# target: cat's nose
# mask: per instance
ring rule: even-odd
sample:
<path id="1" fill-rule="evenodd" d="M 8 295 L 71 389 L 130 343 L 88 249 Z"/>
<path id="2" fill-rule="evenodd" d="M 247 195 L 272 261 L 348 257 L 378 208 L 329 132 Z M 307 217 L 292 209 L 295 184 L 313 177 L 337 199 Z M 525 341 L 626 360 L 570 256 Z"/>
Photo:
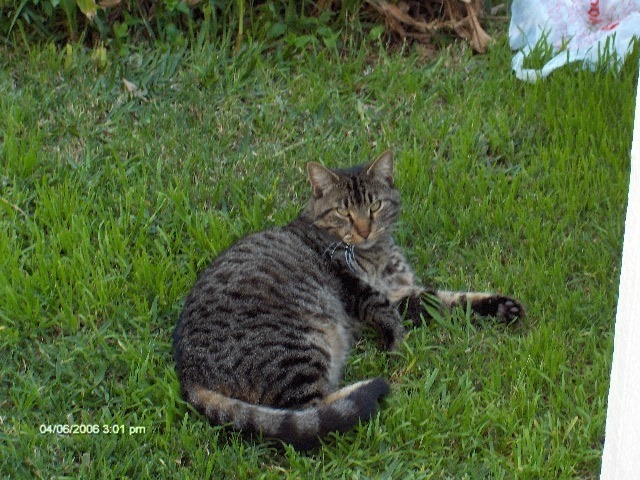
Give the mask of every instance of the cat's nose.
<path id="1" fill-rule="evenodd" d="M 371 232 L 371 226 L 370 222 L 366 221 L 357 220 L 355 221 L 354 222 L 354 226 L 356 231 L 358 235 L 364 239 L 368 238 Z"/>

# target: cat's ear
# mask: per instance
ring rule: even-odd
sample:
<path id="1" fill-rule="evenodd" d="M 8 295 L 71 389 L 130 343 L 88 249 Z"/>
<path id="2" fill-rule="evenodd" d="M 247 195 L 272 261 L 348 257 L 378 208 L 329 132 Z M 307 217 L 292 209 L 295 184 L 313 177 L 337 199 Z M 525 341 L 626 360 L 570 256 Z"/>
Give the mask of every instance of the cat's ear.
<path id="1" fill-rule="evenodd" d="M 380 155 L 367 169 L 366 172 L 368 176 L 373 176 L 385 182 L 390 186 L 393 186 L 393 154 L 391 150 L 387 150 Z"/>
<path id="2" fill-rule="evenodd" d="M 322 197 L 325 192 L 339 180 L 339 176 L 335 173 L 318 163 L 314 162 L 309 162 L 307 165 L 309 179 L 312 186 L 313 195 L 316 199 Z"/>

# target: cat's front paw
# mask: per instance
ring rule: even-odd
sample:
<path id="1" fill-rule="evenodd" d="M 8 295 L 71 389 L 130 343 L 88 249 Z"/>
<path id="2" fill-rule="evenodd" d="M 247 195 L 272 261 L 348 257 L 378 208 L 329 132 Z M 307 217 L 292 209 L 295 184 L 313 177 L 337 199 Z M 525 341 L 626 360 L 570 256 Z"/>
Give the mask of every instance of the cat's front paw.
<path id="1" fill-rule="evenodd" d="M 420 326 L 424 320 L 429 318 L 428 312 L 424 307 L 421 296 L 413 296 L 402 299 L 398 305 L 398 310 L 402 317 L 407 320 L 410 320 L 414 326 Z"/>
<path id="2" fill-rule="evenodd" d="M 489 316 L 494 317 L 507 323 L 511 323 L 526 316 L 526 311 L 522 304 L 517 300 L 510 297 L 499 295 L 492 295 L 472 302 L 471 308 L 476 313 L 483 316 Z"/>
<path id="3" fill-rule="evenodd" d="M 403 331 L 403 335 L 400 335 L 393 337 L 393 339 L 387 342 L 385 341 L 383 345 L 384 352 L 385 351 L 394 351 L 398 350 L 404 338 L 404 333 Z"/>
<path id="4" fill-rule="evenodd" d="M 401 300 L 398 305 L 398 310 L 403 318 L 410 321 L 415 328 L 423 325 L 427 322 L 432 319 L 433 312 L 437 312 L 441 310 L 441 304 L 437 298 L 433 293 L 425 292 L 420 295 L 407 297 Z"/>
<path id="5" fill-rule="evenodd" d="M 393 315 L 391 321 L 380 322 L 379 326 L 381 337 L 382 349 L 386 351 L 393 351 L 399 348 L 405 336 L 405 330 L 400 319 Z"/>

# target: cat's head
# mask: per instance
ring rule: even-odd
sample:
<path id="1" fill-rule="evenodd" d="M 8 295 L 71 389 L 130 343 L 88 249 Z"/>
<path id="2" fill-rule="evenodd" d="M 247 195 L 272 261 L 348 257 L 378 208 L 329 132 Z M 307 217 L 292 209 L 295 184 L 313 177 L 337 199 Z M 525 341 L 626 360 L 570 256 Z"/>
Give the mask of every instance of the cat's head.
<path id="1" fill-rule="evenodd" d="M 332 170 L 314 162 L 308 163 L 308 173 L 312 188 L 312 195 L 307 210 L 313 220 L 315 225 L 327 231 L 340 240 L 350 245 L 367 246 L 375 243 L 382 235 L 390 232 L 397 217 L 400 201 L 400 195 L 393 183 L 393 156 L 390 151 L 386 151 L 370 164 L 342 170 Z"/>

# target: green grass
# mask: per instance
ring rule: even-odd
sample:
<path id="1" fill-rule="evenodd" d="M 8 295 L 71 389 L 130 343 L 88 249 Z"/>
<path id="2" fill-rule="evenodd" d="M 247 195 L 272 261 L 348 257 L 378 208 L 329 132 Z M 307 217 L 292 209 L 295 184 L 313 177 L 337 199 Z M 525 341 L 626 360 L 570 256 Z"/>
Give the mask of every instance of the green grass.
<path id="1" fill-rule="evenodd" d="M 0 49 L 0 359 L 0 473 L 7 478 L 465 478 L 595 478 L 599 475 L 629 167 L 637 54 L 619 74 L 564 69 L 538 85 L 520 84 L 510 73 L 510 54 L 505 37 L 487 55 L 473 56 L 466 48 L 454 45 L 430 62 L 415 53 L 387 54 L 374 46 L 353 47 L 353 53 L 264 51 L 251 43 L 235 58 L 219 46 L 193 51 L 139 51 L 98 66 L 87 52 L 33 46 L 29 52 Z M 329 437 L 319 451 L 303 455 L 211 427 L 182 401 L 173 367 L 170 337 L 184 298 L 199 271 L 223 249 L 248 232 L 289 221 L 309 195 L 304 166 L 309 159 L 344 166 L 368 160 L 390 146 L 397 152 L 396 175 L 405 202 L 398 237 L 425 282 L 456 289 L 498 290 L 519 297 L 528 308 L 528 319 L 517 329 L 472 320 L 463 311 L 411 332 L 399 353 L 383 355 L 370 340 L 355 346 L 345 381 L 380 375 L 391 379 L 392 391 L 375 419 L 350 433 Z M 70 435 L 40 432 L 41 425 L 98 425 L 100 433 Z M 123 425 L 124 432 L 102 433 L 102 425 Z M 138 87 L 132 94 L 123 86 L 123 77 Z"/>

